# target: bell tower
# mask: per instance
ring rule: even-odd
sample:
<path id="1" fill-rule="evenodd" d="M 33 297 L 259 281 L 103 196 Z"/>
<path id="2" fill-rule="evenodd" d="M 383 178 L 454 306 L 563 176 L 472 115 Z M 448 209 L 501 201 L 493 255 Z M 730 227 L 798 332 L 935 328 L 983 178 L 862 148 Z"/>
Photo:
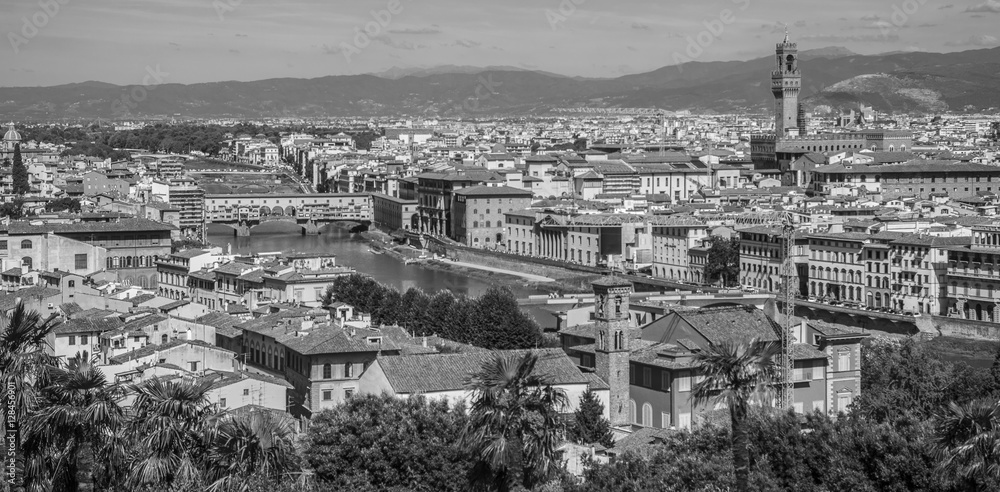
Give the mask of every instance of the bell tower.
<path id="1" fill-rule="evenodd" d="M 799 114 L 799 96 L 801 88 L 801 73 L 798 66 L 797 43 L 791 43 L 786 29 L 784 40 L 776 45 L 776 69 L 772 71 L 772 92 L 775 98 L 775 133 L 777 138 L 789 135 L 797 135 L 800 129 Z"/>
<path id="2" fill-rule="evenodd" d="M 595 294 L 595 311 L 594 316 L 596 328 L 595 363 L 596 373 L 610 386 L 609 407 L 610 425 L 615 426 L 630 425 L 630 370 L 629 363 L 631 348 L 635 330 L 631 327 L 629 306 L 632 283 L 619 277 L 607 276 L 593 282 L 592 286 Z"/>

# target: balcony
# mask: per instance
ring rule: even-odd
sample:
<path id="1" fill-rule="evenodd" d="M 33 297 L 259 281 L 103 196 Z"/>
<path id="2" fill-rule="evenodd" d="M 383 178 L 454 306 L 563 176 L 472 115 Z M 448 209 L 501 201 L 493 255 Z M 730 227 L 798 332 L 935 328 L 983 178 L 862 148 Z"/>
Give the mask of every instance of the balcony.
<path id="1" fill-rule="evenodd" d="M 954 266 L 948 270 L 948 275 L 952 276 L 974 278 L 994 280 L 1000 280 L 1000 271 L 990 268 L 986 269 L 974 268 L 968 268 L 965 263 L 960 263 L 956 266 Z"/>

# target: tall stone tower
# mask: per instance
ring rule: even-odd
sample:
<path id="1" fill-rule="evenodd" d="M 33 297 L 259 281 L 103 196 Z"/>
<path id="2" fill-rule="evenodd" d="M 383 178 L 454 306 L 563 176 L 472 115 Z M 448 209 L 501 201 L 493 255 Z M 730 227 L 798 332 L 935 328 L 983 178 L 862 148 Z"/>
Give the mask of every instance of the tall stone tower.
<path id="1" fill-rule="evenodd" d="M 776 44 L 776 70 L 772 71 L 772 92 L 775 98 L 775 133 L 778 138 L 790 133 L 797 134 L 800 128 L 799 115 L 799 96 L 801 88 L 801 73 L 798 67 L 798 61 L 797 44 L 790 42 L 787 30 L 783 42 Z"/>
<path id="2" fill-rule="evenodd" d="M 632 283 L 619 277 L 607 276 L 592 283 L 595 296 L 596 349 L 595 365 L 596 373 L 610 386 L 609 410 L 610 422 L 612 426 L 621 426 L 631 424 L 629 412 L 630 390 L 630 374 L 629 362 L 632 340 L 635 334 L 630 322 L 629 306 Z"/>

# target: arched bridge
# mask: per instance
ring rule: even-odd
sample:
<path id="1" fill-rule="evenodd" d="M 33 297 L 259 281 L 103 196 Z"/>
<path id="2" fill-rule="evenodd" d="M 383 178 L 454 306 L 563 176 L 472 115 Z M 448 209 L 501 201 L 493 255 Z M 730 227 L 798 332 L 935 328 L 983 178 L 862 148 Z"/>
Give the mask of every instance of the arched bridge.
<path id="1" fill-rule="evenodd" d="M 278 221 L 297 224 L 308 234 L 317 234 L 319 227 L 330 223 L 345 221 L 363 222 L 372 220 L 372 203 L 371 196 L 367 194 L 281 194 L 270 193 L 266 194 L 226 194 L 205 196 L 206 222 L 210 224 L 222 224 L 233 228 L 238 236 L 248 236 L 251 228 L 266 223 Z"/>

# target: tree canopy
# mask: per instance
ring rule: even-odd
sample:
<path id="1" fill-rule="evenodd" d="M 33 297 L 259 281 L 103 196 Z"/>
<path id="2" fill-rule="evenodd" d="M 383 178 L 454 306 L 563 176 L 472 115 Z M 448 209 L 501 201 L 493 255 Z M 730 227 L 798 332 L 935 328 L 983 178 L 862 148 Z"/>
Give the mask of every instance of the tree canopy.
<path id="1" fill-rule="evenodd" d="M 739 261 L 740 257 L 739 250 L 739 238 L 728 239 L 714 236 L 708 240 L 709 246 L 707 262 L 704 268 L 704 276 L 707 283 L 721 282 L 723 286 L 733 286 L 738 284 L 740 270 Z"/>

